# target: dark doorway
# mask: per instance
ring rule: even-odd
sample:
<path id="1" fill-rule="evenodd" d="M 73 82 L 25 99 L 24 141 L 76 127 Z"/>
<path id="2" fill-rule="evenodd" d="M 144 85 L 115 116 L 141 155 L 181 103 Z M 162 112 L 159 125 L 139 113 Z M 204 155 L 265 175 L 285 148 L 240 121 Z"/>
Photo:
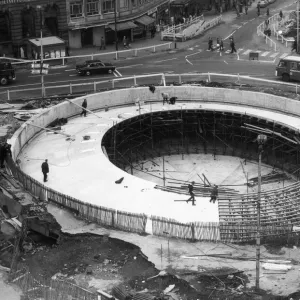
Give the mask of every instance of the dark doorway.
<path id="1" fill-rule="evenodd" d="M 81 32 L 81 39 L 82 47 L 87 46 L 92 46 L 93 44 L 93 28 L 88 28 L 86 29 L 82 29 Z"/>
<path id="2" fill-rule="evenodd" d="M 11 40 L 11 34 L 10 25 L 11 17 L 8 11 L 2 10 L 4 11 L 0 11 L 0 42 L 9 41 Z"/>

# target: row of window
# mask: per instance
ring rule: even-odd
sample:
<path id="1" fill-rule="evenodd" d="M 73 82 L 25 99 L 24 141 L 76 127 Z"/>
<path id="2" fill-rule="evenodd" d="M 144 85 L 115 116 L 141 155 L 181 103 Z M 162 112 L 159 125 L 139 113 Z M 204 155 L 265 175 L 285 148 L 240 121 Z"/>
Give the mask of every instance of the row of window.
<path id="1" fill-rule="evenodd" d="M 114 11 L 114 5 L 116 0 L 86 0 L 85 13 L 87 16 L 96 15 L 100 14 L 100 11 L 102 14 L 109 13 L 110 13 Z M 83 8 L 83 1 L 74 1 L 70 2 L 70 17 L 73 18 L 82 17 L 84 13 Z M 129 1 L 130 1 L 131 5 L 131 7 L 137 7 L 138 5 L 142 5 L 150 2 L 154 0 L 152 0 L 119 0 L 120 4 L 120 9 L 127 8 L 129 7 Z"/>

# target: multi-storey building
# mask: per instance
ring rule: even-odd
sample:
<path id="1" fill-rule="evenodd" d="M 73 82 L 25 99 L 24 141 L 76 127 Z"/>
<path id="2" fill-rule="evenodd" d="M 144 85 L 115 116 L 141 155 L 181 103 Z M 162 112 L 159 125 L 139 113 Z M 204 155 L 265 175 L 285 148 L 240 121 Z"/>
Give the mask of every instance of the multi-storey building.
<path id="1" fill-rule="evenodd" d="M 16 56 L 24 55 L 30 58 L 31 51 L 27 51 L 28 44 L 28 40 L 39 36 L 41 25 L 43 28 L 43 32 L 46 37 L 51 35 L 58 36 L 66 40 L 68 37 L 67 23 L 66 4 L 66 0 L 55 0 L 51 1 L 45 0 L 0 0 L 0 54 L 9 54 L 13 53 Z"/>
<path id="2" fill-rule="evenodd" d="M 69 44 L 70 48 L 79 48 L 88 45 L 98 46 L 101 42 L 101 37 L 103 37 L 106 43 L 113 43 L 115 40 L 115 17 L 117 21 L 116 23 L 118 38 L 120 42 L 125 35 L 128 40 L 133 40 L 135 36 L 146 34 L 148 28 L 155 25 L 167 13 L 169 6 L 169 0 L 67 0 L 67 20 L 69 36 Z"/>

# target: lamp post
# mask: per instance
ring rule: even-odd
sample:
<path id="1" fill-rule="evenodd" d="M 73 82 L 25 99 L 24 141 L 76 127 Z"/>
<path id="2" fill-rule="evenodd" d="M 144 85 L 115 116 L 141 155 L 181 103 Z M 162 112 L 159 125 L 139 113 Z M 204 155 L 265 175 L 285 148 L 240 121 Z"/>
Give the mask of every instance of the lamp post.
<path id="1" fill-rule="evenodd" d="M 41 5 L 37 5 L 36 7 L 40 14 L 40 48 L 41 46 L 40 53 L 40 69 L 41 79 L 42 93 L 42 97 L 43 99 L 45 94 L 44 91 L 44 83 L 43 66 L 43 34 L 42 29 L 43 31 L 42 11 L 42 7 Z"/>
<path id="2" fill-rule="evenodd" d="M 117 53 L 118 51 L 118 40 L 117 25 L 117 0 L 115 0 L 114 5 L 114 14 L 115 30 L 115 47 Z"/>
<path id="3" fill-rule="evenodd" d="M 261 134 L 257 136 L 258 148 L 259 155 L 258 168 L 258 187 L 257 208 L 257 229 L 256 250 L 256 289 L 259 290 L 259 286 L 260 266 L 260 214 L 261 194 L 261 159 L 263 151 L 263 147 L 267 140 L 267 136 L 265 135 Z"/>

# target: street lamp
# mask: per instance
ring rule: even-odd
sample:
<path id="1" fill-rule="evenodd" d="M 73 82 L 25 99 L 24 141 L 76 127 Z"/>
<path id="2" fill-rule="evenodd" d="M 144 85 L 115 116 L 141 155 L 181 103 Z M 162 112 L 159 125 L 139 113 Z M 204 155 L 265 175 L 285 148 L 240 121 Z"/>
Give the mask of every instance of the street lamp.
<path id="1" fill-rule="evenodd" d="M 35 6 L 40 13 L 40 43 L 41 47 L 40 52 L 40 69 L 41 79 L 42 93 L 42 97 L 43 99 L 45 94 L 44 91 L 44 83 L 43 66 L 43 34 L 42 29 L 43 31 L 42 11 L 42 6 L 40 5 Z"/>
<path id="2" fill-rule="evenodd" d="M 259 284 L 260 264 L 260 214 L 261 194 L 261 159 L 263 151 L 263 147 L 267 140 L 267 136 L 262 134 L 261 134 L 257 136 L 258 148 L 259 155 L 258 168 L 258 187 L 257 208 L 257 229 L 256 250 L 256 289 L 259 290 Z"/>
<path id="3" fill-rule="evenodd" d="M 118 41 L 117 26 L 117 0 L 115 0 L 114 3 L 114 14 L 115 30 L 115 44 L 116 52 L 118 52 Z"/>

